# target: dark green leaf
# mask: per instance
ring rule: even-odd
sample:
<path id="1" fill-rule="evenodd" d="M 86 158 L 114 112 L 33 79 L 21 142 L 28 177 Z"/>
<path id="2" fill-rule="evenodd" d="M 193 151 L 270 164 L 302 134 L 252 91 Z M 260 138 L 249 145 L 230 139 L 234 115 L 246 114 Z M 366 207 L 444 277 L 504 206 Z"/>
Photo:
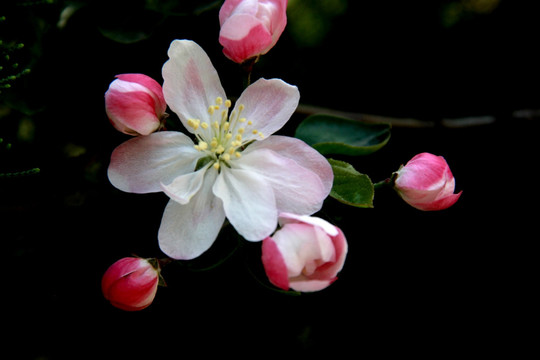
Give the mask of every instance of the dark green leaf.
<path id="1" fill-rule="evenodd" d="M 388 124 L 370 124 L 345 118 L 321 114 L 309 116 L 297 128 L 295 136 L 310 145 L 323 154 L 337 154 L 357 156 L 370 154 L 382 148 L 390 139 L 390 132 L 391 126 Z"/>
<path id="2" fill-rule="evenodd" d="M 369 177 L 356 171 L 353 166 L 346 162 L 330 159 L 329 160 L 334 173 L 334 181 L 330 196 L 345 204 L 357 207 L 368 208 L 373 207 L 374 187 Z"/>

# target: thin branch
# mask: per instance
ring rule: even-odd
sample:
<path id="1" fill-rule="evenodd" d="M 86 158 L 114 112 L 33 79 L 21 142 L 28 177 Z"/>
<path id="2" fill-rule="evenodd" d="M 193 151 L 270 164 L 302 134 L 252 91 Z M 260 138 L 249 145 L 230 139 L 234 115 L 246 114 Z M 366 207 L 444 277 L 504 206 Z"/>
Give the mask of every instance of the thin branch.
<path id="1" fill-rule="evenodd" d="M 396 127 L 427 128 L 435 127 L 437 125 L 449 128 L 459 128 L 477 126 L 492 124 L 495 120 L 495 116 L 487 116 L 467 117 L 451 119 L 443 119 L 439 122 L 433 121 L 427 121 L 411 118 L 402 118 L 368 114 L 341 111 L 312 105 L 300 104 L 297 109 L 297 113 L 306 115 L 323 114 L 337 116 L 370 123 L 386 123 Z M 540 109 L 535 114 L 540 118 Z M 520 112 L 515 112 L 513 116 L 518 117 L 515 114 Z M 529 109 L 529 112 L 534 111 Z"/>

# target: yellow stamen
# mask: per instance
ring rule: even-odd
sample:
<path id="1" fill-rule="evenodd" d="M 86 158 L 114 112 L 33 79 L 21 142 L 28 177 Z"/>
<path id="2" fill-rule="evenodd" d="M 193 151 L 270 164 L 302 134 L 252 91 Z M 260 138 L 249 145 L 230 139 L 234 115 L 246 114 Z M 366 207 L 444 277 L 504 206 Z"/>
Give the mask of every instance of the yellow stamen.
<path id="1" fill-rule="evenodd" d="M 208 148 L 208 144 L 206 142 L 202 141 L 200 141 L 198 145 L 199 149 L 202 150 L 206 150 Z"/>
<path id="2" fill-rule="evenodd" d="M 199 128 L 200 120 L 192 119 L 188 119 L 188 126 L 189 126 L 195 130 L 197 130 Z"/>

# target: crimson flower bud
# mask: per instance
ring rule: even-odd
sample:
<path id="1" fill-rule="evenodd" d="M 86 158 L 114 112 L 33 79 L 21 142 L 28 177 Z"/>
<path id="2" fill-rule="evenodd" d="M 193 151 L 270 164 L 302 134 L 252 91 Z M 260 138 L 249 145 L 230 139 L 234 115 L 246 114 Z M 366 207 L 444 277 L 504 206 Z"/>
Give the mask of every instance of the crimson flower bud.
<path id="1" fill-rule="evenodd" d="M 131 257 L 127 257 L 119 260 L 110 266 L 103 276 L 102 281 L 102 291 L 105 297 L 114 306 L 123 310 L 130 311 L 142 310 L 151 304 L 156 294 L 159 281 L 159 268 L 156 268 L 146 259 Z"/>
<path id="2" fill-rule="evenodd" d="M 116 76 L 116 80 L 112 82 L 105 94 L 105 98 L 106 112 L 113 126 L 118 130 L 129 135 L 147 135 L 159 129 L 162 121 L 168 115 L 165 113 L 167 106 L 164 97 L 161 85 L 151 78 L 142 74 L 122 74 Z"/>
<path id="3" fill-rule="evenodd" d="M 223 52 L 227 57 L 237 63 L 241 63 L 247 60 L 267 53 L 277 42 L 284 30 L 287 22 L 286 10 L 288 0 L 226 0 L 220 9 L 219 18 L 221 28 L 219 38 L 220 44 L 224 47 Z"/>
<path id="4" fill-rule="evenodd" d="M 428 153 L 421 153 L 412 158 L 407 164 L 394 173 L 395 177 L 394 187 L 405 202 L 418 209 L 426 211 L 443 210 L 453 205 L 460 198 L 462 191 L 454 195 L 455 184 L 455 180 L 446 161 L 442 156 L 438 156 Z"/>

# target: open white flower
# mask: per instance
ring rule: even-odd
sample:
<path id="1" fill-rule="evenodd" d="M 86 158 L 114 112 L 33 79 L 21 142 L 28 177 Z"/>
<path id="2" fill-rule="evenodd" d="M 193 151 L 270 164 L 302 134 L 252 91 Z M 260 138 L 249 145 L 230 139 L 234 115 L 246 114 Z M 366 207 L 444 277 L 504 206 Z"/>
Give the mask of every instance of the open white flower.
<path id="1" fill-rule="evenodd" d="M 322 155 L 298 139 L 282 136 L 270 136 L 285 124 L 297 107 L 299 99 L 298 89 L 278 79 L 261 79 L 246 88 L 231 111 L 231 101 L 227 100 L 216 71 L 206 53 L 196 43 L 186 40 L 174 40 L 168 51 L 169 59 L 163 66 L 163 89 L 166 102 L 196 139 L 195 143 L 184 133 L 166 131 L 128 140 L 114 150 L 108 172 L 111 183 L 120 190 L 136 193 L 164 192 L 171 198 L 165 210 L 158 236 L 160 247 L 169 256 L 176 259 L 192 259 L 206 251 L 215 240 L 226 217 L 242 237 L 252 241 L 261 241 L 276 229 L 279 211 L 309 215 L 320 209 L 332 186 L 333 174 L 330 165 Z"/>

